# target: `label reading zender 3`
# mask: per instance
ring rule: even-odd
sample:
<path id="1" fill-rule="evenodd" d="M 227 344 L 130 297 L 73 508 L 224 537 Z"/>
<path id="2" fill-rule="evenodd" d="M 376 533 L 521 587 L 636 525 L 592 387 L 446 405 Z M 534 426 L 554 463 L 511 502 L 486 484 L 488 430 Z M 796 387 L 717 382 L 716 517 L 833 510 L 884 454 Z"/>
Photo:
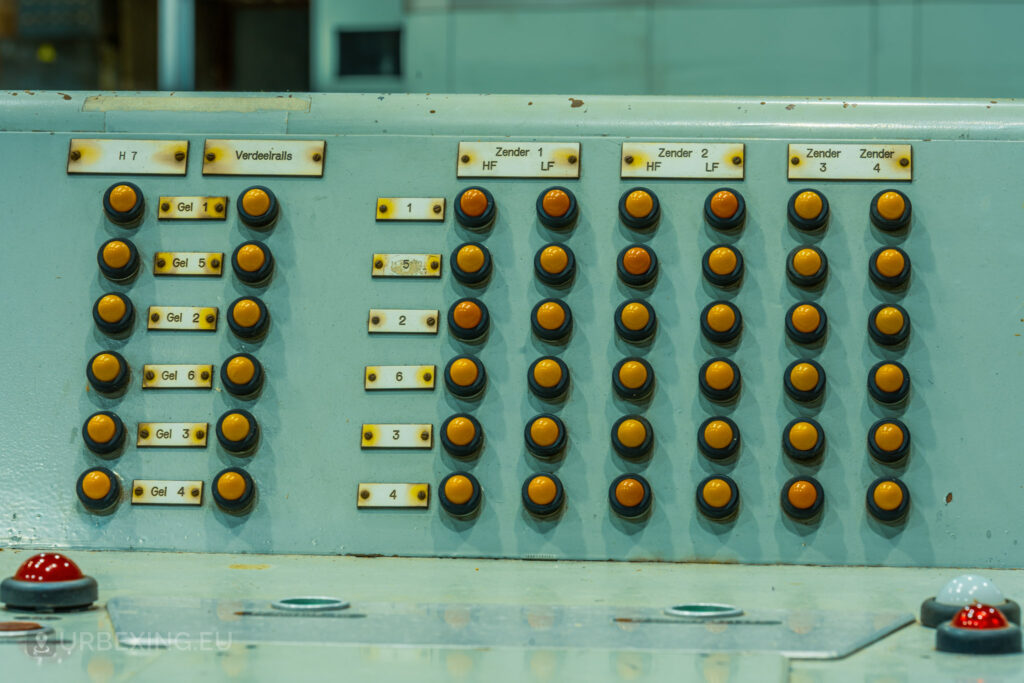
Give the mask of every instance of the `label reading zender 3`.
<path id="1" fill-rule="evenodd" d="M 908 144 L 842 144 L 820 143 L 795 143 L 788 146 L 788 180 L 867 180 L 912 181 L 912 146 Z"/>

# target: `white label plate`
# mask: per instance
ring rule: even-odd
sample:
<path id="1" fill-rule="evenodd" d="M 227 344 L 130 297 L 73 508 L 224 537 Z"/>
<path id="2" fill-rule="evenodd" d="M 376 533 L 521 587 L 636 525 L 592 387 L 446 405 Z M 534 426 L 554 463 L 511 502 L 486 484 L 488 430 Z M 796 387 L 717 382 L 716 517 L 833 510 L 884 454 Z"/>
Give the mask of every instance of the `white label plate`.
<path id="1" fill-rule="evenodd" d="M 136 446 L 140 448 L 206 448 L 209 431 L 209 423 L 181 422 L 145 422 L 138 425 Z"/>
<path id="2" fill-rule="evenodd" d="M 672 141 L 668 142 L 623 142 L 621 148 L 621 164 L 620 177 L 627 178 L 704 179 L 744 179 L 744 143 L 709 143 Z"/>
<path id="3" fill-rule="evenodd" d="M 429 483 L 361 483 L 358 485 L 357 502 L 357 508 L 429 508 Z"/>
<path id="4" fill-rule="evenodd" d="M 158 219 L 165 220 L 202 220 L 206 219 L 225 220 L 228 201 L 228 197 L 207 196 L 166 196 L 159 198 Z"/>
<path id="5" fill-rule="evenodd" d="M 217 325 L 218 311 L 217 307 L 163 306 L 150 306 L 147 313 L 147 329 L 152 330 L 216 331 Z"/>
<path id="6" fill-rule="evenodd" d="M 364 377 L 364 389 L 369 390 L 411 390 L 434 389 L 436 380 L 436 365 L 380 365 L 378 366 L 366 366 Z"/>
<path id="7" fill-rule="evenodd" d="M 437 334 L 438 328 L 439 310 L 405 309 L 370 309 L 368 319 L 368 332 L 374 333 Z"/>
<path id="8" fill-rule="evenodd" d="M 153 274 L 159 276 L 221 276 L 223 267 L 224 254 L 220 252 L 156 252 L 154 256 Z"/>
<path id="9" fill-rule="evenodd" d="M 200 480 L 133 480 L 131 503 L 135 505 L 162 505 L 201 506 L 204 482 Z"/>
<path id="10" fill-rule="evenodd" d="M 529 142 L 504 141 L 500 142 L 460 142 L 458 147 L 457 168 L 457 178 L 485 177 L 532 178 L 579 178 L 581 163 L 580 153 L 581 147 L 579 142 Z"/>
<path id="11" fill-rule="evenodd" d="M 68 174 L 172 175 L 186 175 L 189 144 L 187 140 L 94 139 L 70 139 L 67 169 Z"/>
<path id="12" fill-rule="evenodd" d="M 867 180 L 912 181 L 912 146 L 908 144 L 856 144 L 800 143 L 789 145 L 787 167 L 789 180 Z"/>
<path id="13" fill-rule="evenodd" d="M 325 140 L 215 139 L 206 139 L 204 147 L 202 175 L 300 176 L 322 177 L 325 152 Z"/>
<path id="14" fill-rule="evenodd" d="M 444 221 L 446 200 L 442 197 L 426 198 L 392 197 L 379 197 L 376 203 L 376 221 Z"/>
<path id="15" fill-rule="evenodd" d="M 371 277 L 404 277 L 437 278 L 441 276 L 441 254 L 373 254 Z"/>
<path id="16" fill-rule="evenodd" d="M 213 364 L 148 364 L 143 366 L 143 389 L 208 389 L 212 387 L 213 375 Z"/>
<path id="17" fill-rule="evenodd" d="M 383 423 L 379 424 L 362 424 L 361 447 L 365 449 L 391 449 L 395 448 L 416 449 L 428 449 L 432 448 L 433 429 L 431 424 L 412 424 Z"/>

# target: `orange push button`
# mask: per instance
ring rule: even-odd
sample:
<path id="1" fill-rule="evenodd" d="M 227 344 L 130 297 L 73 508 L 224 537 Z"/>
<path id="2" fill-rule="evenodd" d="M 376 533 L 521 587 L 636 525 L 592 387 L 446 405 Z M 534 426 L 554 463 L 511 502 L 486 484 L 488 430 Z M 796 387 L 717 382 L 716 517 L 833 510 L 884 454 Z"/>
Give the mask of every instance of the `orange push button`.
<path id="1" fill-rule="evenodd" d="M 481 187 L 469 187 L 460 192 L 455 203 L 455 210 L 456 220 L 465 227 L 472 229 L 485 229 L 493 222 L 496 214 L 494 198 L 489 191 Z"/>
<path id="2" fill-rule="evenodd" d="M 613 448 L 622 457 L 628 459 L 639 459 L 647 456 L 650 452 L 653 445 L 653 428 L 648 420 L 640 415 L 628 415 L 618 419 L 614 424 L 611 436 Z"/>
<path id="3" fill-rule="evenodd" d="M 636 230 L 650 229 L 657 223 L 660 216 L 660 205 L 656 195 L 650 190 L 646 188 L 634 188 L 624 193 L 620 199 L 619 206 L 620 218 L 626 226 Z"/>
<path id="4" fill-rule="evenodd" d="M 709 418 L 702 423 L 697 431 L 698 445 L 702 453 L 713 460 L 725 460 L 735 455 L 738 451 L 740 440 L 738 426 L 729 418 L 723 416 Z"/>
<path id="5" fill-rule="evenodd" d="M 483 390 L 486 384 L 486 375 L 483 364 L 477 359 L 471 356 L 466 355 L 454 357 L 448 364 L 444 373 L 446 387 L 450 393 L 460 398 L 469 399 L 477 397 Z"/>
<path id="6" fill-rule="evenodd" d="M 743 274 L 743 258 L 738 249 L 727 245 L 716 245 L 707 250 L 702 261 L 702 268 L 704 276 L 708 281 L 720 287 L 730 287 L 739 283 Z"/>
<path id="7" fill-rule="evenodd" d="M 906 516 L 910 503 L 909 491 L 902 481 L 896 478 L 878 478 L 867 488 L 866 505 L 870 514 L 879 520 L 888 523 L 898 523 Z"/>
<path id="8" fill-rule="evenodd" d="M 528 373 L 528 384 L 532 392 L 539 397 L 546 400 L 559 400 L 563 398 L 569 387 L 569 370 L 567 365 L 559 358 L 552 356 L 538 358 L 531 366 Z"/>
<path id="9" fill-rule="evenodd" d="M 262 364 L 253 356 L 247 353 L 237 353 L 227 358 L 221 367 L 221 381 L 226 391 L 239 398 L 251 398 L 256 396 L 262 388 L 264 379 Z"/>
<path id="10" fill-rule="evenodd" d="M 696 498 L 698 507 L 704 515 L 716 521 L 724 521 L 735 515 L 739 506 L 739 490 L 735 482 L 729 477 L 725 475 L 713 475 L 706 478 L 698 485 Z"/>
<path id="11" fill-rule="evenodd" d="M 815 478 L 807 476 L 798 476 L 790 479 L 783 485 L 781 495 L 781 507 L 791 518 L 805 522 L 811 521 L 819 515 L 824 501 L 824 492 L 820 484 Z"/>
<path id="12" fill-rule="evenodd" d="M 816 421 L 810 418 L 797 418 L 788 423 L 784 430 L 783 441 L 783 450 L 789 456 L 797 460 L 804 461 L 812 460 L 822 455 L 825 445 L 825 436 L 821 425 Z"/>
<path id="13" fill-rule="evenodd" d="M 637 244 L 625 248 L 620 252 L 617 265 L 619 277 L 625 284 L 635 287 L 642 288 L 652 285 L 657 275 L 658 262 L 655 252 L 649 247 Z"/>
<path id="14" fill-rule="evenodd" d="M 246 483 L 240 474 L 233 472 L 227 472 L 218 478 L 216 484 L 217 491 L 224 499 L 233 501 L 237 500 L 243 496 L 247 488 Z"/>
<path id="15" fill-rule="evenodd" d="M 87 470 L 81 474 L 77 481 L 76 492 L 79 500 L 86 509 L 97 513 L 103 513 L 113 508 L 118 502 L 121 496 L 121 488 L 119 480 L 112 471 L 104 467 L 95 467 Z"/>
<path id="16" fill-rule="evenodd" d="M 873 282 L 880 287 L 894 289 L 904 286 L 910 277 L 911 266 L 909 256 L 901 249 L 896 247 L 880 248 L 873 253 L 869 263 L 869 274 Z"/>
<path id="17" fill-rule="evenodd" d="M 574 194 L 568 189 L 564 187 L 551 187 L 541 193 L 538 198 L 536 208 L 540 222 L 547 227 L 553 229 L 563 229 L 569 227 L 576 219 L 578 212 L 578 206 Z"/>
<path id="18" fill-rule="evenodd" d="M 105 455 L 115 452 L 123 446 L 126 434 L 124 424 L 114 412 L 102 411 L 93 414 L 84 423 L 82 432 L 83 440 L 88 449 L 100 455 Z"/>
<path id="19" fill-rule="evenodd" d="M 873 224 L 879 229 L 885 231 L 896 231 L 905 229 L 909 225 L 911 218 L 911 204 L 909 198 L 899 190 L 889 189 L 880 192 L 873 197 L 870 207 L 870 217 Z"/>
<path id="20" fill-rule="evenodd" d="M 487 308 L 480 299 L 470 298 L 465 298 L 457 301 L 450 307 L 447 318 L 450 335 L 463 342 L 474 342 L 482 340 L 489 330 L 490 317 Z"/>
<path id="21" fill-rule="evenodd" d="M 878 401 L 884 404 L 895 404 L 905 400 L 910 388 L 910 379 L 906 368 L 901 364 L 895 361 L 883 361 L 872 367 L 869 373 L 868 382 L 869 393 Z"/>
<path id="22" fill-rule="evenodd" d="M 796 248 L 790 252 L 787 262 L 787 275 L 793 284 L 803 287 L 813 287 L 820 284 L 826 278 L 828 265 L 826 256 L 822 250 L 813 246 L 803 246 Z"/>
<path id="23" fill-rule="evenodd" d="M 526 424 L 524 435 L 527 449 L 536 456 L 543 458 L 553 457 L 563 450 L 567 439 L 566 428 L 561 419 L 552 414 L 542 414 L 535 417 Z"/>
<path id="24" fill-rule="evenodd" d="M 243 207 L 248 214 L 255 216 L 263 216 L 270 208 L 271 203 L 270 198 L 267 192 L 260 188 L 253 188 L 242 194 L 242 203 Z"/>
<path id="25" fill-rule="evenodd" d="M 105 242 L 100 248 L 97 255 L 97 260 L 101 273 L 109 280 L 116 282 L 121 282 L 132 279 L 139 270 L 140 261 L 137 249 L 131 241 L 126 239 L 112 239 Z"/>
<path id="26" fill-rule="evenodd" d="M 476 478 L 468 472 L 455 472 L 443 478 L 439 486 L 439 498 L 443 509 L 448 513 L 457 517 L 470 517 L 478 510 L 481 500 L 481 487 Z"/>
<path id="27" fill-rule="evenodd" d="M 257 297 L 242 297 L 235 300 L 229 307 L 229 313 L 227 317 L 230 329 L 239 338 L 249 340 L 259 339 L 266 335 L 269 327 L 270 319 L 269 311 L 261 299 Z"/>
<path id="28" fill-rule="evenodd" d="M 100 500 L 108 495 L 112 487 L 112 479 L 102 471 L 94 470 L 87 473 L 82 483 L 82 490 L 86 497 L 92 500 Z"/>
<path id="29" fill-rule="evenodd" d="M 116 337 L 122 336 L 131 329 L 134 319 L 134 307 L 127 296 L 115 293 L 111 293 L 101 296 L 93 305 L 93 319 L 98 329 L 108 335 Z"/>
<path id="30" fill-rule="evenodd" d="M 657 326 L 657 320 L 653 306 L 647 302 L 639 299 L 624 301 L 616 310 L 614 319 L 616 330 L 620 337 L 630 343 L 643 343 L 649 341 L 655 333 Z"/>
<path id="31" fill-rule="evenodd" d="M 522 498 L 524 507 L 532 514 L 543 517 L 555 514 L 561 509 L 564 501 L 564 489 L 561 482 L 555 474 L 536 474 L 526 478 L 522 490 Z"/>
<path id="32" fill-rule="evenodd" d="M 483 440 L 483 430 L 478 420 L 471 415 L 463 413 L 450 416 L 442 425 L 441 434 L 442 445 L 448 453 L 456 457 L 468 457 L 474 455 L 481 447 Z"/>
<path id="33" fill-rule="evenodd" d="M 883 463 L 890 464 L 898 462 L 908 455 L 910 448 L 910 431 L 904 423 L 896 419 L 883 419 L 876 422 L 868 431 L 868 444 L 869 450 L 873 457 Z"/>
<path id="34" fill-rule="evenodd" d="M 279 211 L 279 203 L 274 193 L 268 188 L 264 186 L 253 186 L 243 191 L 239 196 L 236 203 L 236 209 L 242 222 L 253 228 L 267 228 L 277 219 Z"/>
<path id="35" fill-rule="evenodd" d="M 714 301 L 707 305 L 701 314 L 700 324 L 702 332 L 709 341 L 720 344 L 724 344 L 734 341 L 739 335 L 742 328 L 742 318 L 738 308 L 732 303 L 725 301 Z"/>
<path id="36" fill-rule="evenodd" d="M 824 392 L 826 384 L 826 377 L 824 369 L 817 361 L 810 359 L 803 359 L 792 362 L 786 369 L 784 375 L 784 387 L 787 395 L 795 401 L 804 402 L 813 402 L 819 400 Z"/>
<path id="37" fill-rule="evenodd" d="M 450 261 L 453 275 L 456 279 L 463 284 L 471 286 L 482 286 L 490 277 L 492 270 L 492 260 L 489 250 L 482 244 L 475 242 L 467 242 L 456 247 L 452 254 Z"/>
<path id="38" fill-rule="evenodd" d="M 734 362 L 726 358 L 714 358 L 705 362 L 699 370 L 699 384 L 702 392 L 708 399 L 718 402 L 727 402 L 736 398 L 740 389 L 741 379 L 739 369 Z"/>
<path id="39" fill-rule="evenodd" d="M 233 253 L 231 260 L 233 270 L 237 278 L 243 283 L 254 286 L 260 286 L 266 284 L 269 280 L 274 268 L 274 260 L 270 249 L 263 243 L 256 241 L 248 241 L 238 246 Z"/>
<path id="40" fill-rule="evenodd" d="M 786 329 L 788 337 L 794 342 L 802 344 L 813 344 L 823 341 L 827 331 L 827 316 L 821 306 L 813 302 L 802 302 L 791 307 L 787 313 L 786 320 Z"/>
<path id="41" fill-rule="evenodd" d="M 790 222 L 796 228 L 807 231 L 818 230 L 826 224 L 829 214 L 829 208 L 828 201 L 822 193 L 812 189 L 805 189 L 796 192 L 792 195 L 788 204 L 788 214 Z"/>
<path id="42" fill-rule="evenodd" d="M 113 185 L 106 190 L 103 199 L 103 207 L 106 214 L 112 222 L 127 227 L 133 227 L 141 220 L 144 208 L 144 204 L 142 192 L 138 186 L 129 182 L 124 182 Z"/>
<path id="43" fill-rule="evenodd" d="M 240 515 L 247 513 L 252 507 L 255 501 L 256 486 L 252 478 L 244 469 L 232 467 L 221 471 L 214 477 L 211 492 L 215 502 L 219 508 L 231 514 Z"/>
<path id="44" fill-rule="evenodd" d="M 218 421 L 216 427 L 216 432 L 219 443 L 225 451 L 235 455 L 247 455 L 255 449 L 258 441 L 259 433 L 259 426 L 254 416 L 246 410 L 237 409 L 225 412 Z"/>
<path id="45" fill-rule="evenodd" d="M 574 253 L 568 246 L 563 244 L 552 243 L 544 246 L 536 253 L 534 260 L 534 270 L 539 280 L 553 287 L 563 287 L 571 283 L 576 273 L 576 261 Z"/>
<path id="46" fill-rule="evenodd" d="M 638 474 L 625 474 L 612 481 L 609 491 L 609 502 L 613 511 L 620 516 L 627 519 L 634 519 L 639 518 L 646 514 L 650 508 L 653 497 L 651 488 L 646 479 Z"/>
<path id="47" fill-rule="evenodd" d="M 104 351 L 93 356 L 87 366 L 87 378 L 93 388 L 100 393 L 115 396 L 123 392 L 127 387 L 129 376 L 128 366 L 123 356 L 114 351 Z"/>
<path id="48" fill-rule="evenodd" d="M 739 227 L 745 219 L 745 201 L 739 192 L 730 188 L 721 188 L 709 194 L 705 200 L 704 211 L 705 220 L 713 227 L 720 230 L 729 230 Z"/>
<path id="49" fill-rule="evenodd" d="M 651 394 L 654 384 L 654 371 L 650 364 L 643 358 L 635 357 L 620 360 L 613 370 L 613 386 L 619 397 L 628 400 L 643 400 Z"/>
<path id="50" fill-rule="evenodd" d="M 531 326 L 535 335 L 542 340 L 551 343 L 561 343 L 567 340 L 572 331 L 573 319 L 571 310 L 565 302 L 559 299 L 545 299 L 535 305 L 531 315 Z"/>
<path id="51" fill-rule="evenodd" d="M 906 341 L 910 330 L 909 315 L 903 307 L 896 304 L 884 304 L 876 307 L 869 315 L 868 326 L 869 334 L 875 342 L 885 346 L 893 346 L 901 344 Z"/>

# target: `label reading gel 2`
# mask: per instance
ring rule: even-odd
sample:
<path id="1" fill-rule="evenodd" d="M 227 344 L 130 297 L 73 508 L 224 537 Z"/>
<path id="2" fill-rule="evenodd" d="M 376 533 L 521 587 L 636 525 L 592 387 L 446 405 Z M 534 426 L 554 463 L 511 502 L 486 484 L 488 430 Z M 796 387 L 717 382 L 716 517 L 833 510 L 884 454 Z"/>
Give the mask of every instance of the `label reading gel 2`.
<path id="1" fill-rule="evenodd" d="M 838 144 L 809 142 L 788 145 L 788 180 L 867 180 L 912 181 L 912 146 L 908 144 Z"/>
<path id="2" fill-rule="evenodd" d="M 217 327 L 218 311 L 217 307 L 163 306 L 150 306 L 147 313 L 147 329 L 153 330 L 202 331 L 216 331 Z"/>

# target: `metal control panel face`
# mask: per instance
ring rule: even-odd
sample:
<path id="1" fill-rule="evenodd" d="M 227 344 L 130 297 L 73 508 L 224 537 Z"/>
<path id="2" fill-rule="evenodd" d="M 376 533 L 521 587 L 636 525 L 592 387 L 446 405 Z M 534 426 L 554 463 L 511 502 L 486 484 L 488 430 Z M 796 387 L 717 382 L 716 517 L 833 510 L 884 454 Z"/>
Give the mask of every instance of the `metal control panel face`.
<path id="1" fill-rule="evenodd" d="M 1021 497 L 1016 450 L 1024 435 L 1017 408 L 1024 396 L 1024 303 L 1019 143 L 954 119 L 954 109 L 928 105 L 929 117 L 978 134 L 925 140 L 883 106 L 816 110 L 788 127 L 789 108 L 725 117 L 719 102 L 677 101 L 688 118 L 721 122 L 672 137 L 660 100 L 650 103 L 650 118 L 615 121 L 613 97 L 589 105 L 602 130 L 573 127 L 585 108 L 535 98 L 552 116 L 513 124 L 503 112 L 520 98 L 421 98 L 423 112 L 392 99 L 316 95 L 316 106 L 258 134 L 257 113 L 225 115 L 214 128 L 202 112 L 178 112 L 176 120 L 143 112 L 124 118 L 117 134 L 102 131 L 77 94 L 66 109 L 54 104 L 53 131 L 0 133 L 0 152 L 7 168 L 0 316 L 6 323 L 0 410 L 0 545 L 246 552 L 834 564 L 1021 566 L 1023 533 L 1011 520 Z M 559 287 L 538 275 L 542 257 L 557 262 L 569 250 L 575 275 Z M 465 242 L 483 246 L 492 272 L 480 287 L 463 283 L 455 271 L 481 266 L 484 251 L 457 252 Z M 114 253 L 101 273 L 102 249 L 110 240 L 131 242 L 139 269 L 124 277 L 131 250 Z M 389 120 L 409 120 L 386 134 L 340 120 L 370 120 L 392 109 Z M 657 261 L 657 276 L 646 287 L 629 278 L 646 253 Z M 578 212 L 569 226 L 549 227 L 537 207 Z M 908 281 L 895 285 L 892 258 L 897 250 L 912 267 Z M 119 163 L 117 139 L 142 157 Z M 441 124 L 433 134 L 421 133 L 429 109 Z M 817 283 L 806 264 L 823 262 L 828 271 Z M 657 325 L 644 341 L 631 334 L 652 319 Z M 815 206 L 828 208 L 822 226 L 812 227 Z M 728 341 L 723 320 L 743 322 Z M 745 213 L 739 226 L 726 226 L 739 205 Z M 900 200 L 910 226 L 888 231 L 900 219 Z M 552 186 L 569 192 L 544 203 Z M 888 458 L 909 439 L 909 454 Z M 124 444 L 100 453 L 119 433 Z M 566 373 L 564 391 L 548 391 Z"/>

